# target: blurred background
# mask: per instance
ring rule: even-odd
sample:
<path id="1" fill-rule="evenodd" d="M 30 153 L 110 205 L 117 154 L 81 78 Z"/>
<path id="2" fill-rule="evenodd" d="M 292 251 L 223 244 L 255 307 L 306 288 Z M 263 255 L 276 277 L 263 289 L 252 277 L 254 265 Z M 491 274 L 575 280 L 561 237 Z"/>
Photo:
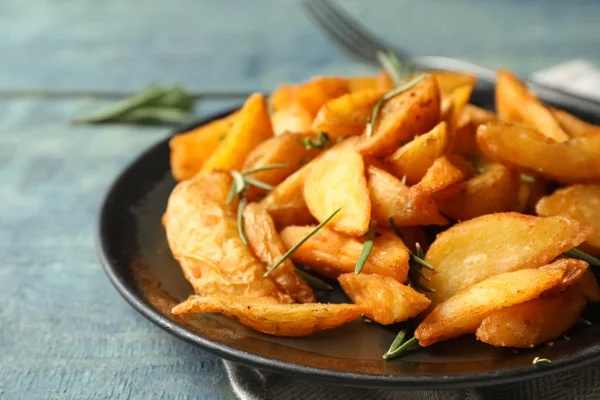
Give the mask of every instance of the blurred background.
<path id="1" fill-rule="evenodd" d="M 103 193 L 124 165 L 149 145 L 171 134 L 169 128 L 118 125 L 70 126 L 69 119 L 108 103 L 108 99 L 47 97 L 51 92 L 72 90 L 137 91 L 151 83 L 166 85 L 178 84 L 193 92 L 229 92 L 270 91 L 282 82 L 301 81 L 315 75 L 354 75 L 372 73 L 372 68 L 348 59 L 309 22 L 298 1 L 290 0 L 77 0 L 0 0 L 0 216 L 0 398 L 50 399 L 153 398 L 233 398 L 220 361 L 167 335 L 136 314 L 110 286 L 97 261 L 93 244 L 94 223 Z M 463 59 L 492 68 L 505 67 L 523 76 L 572 59 L 584 59 L 599 66 L 600 2 L 593 0 L 560 1 L 556 0 L 427 0 L 369 1 L 349 0 L 338 2 L 356 18 L 383 37 L 416 55 L 443 55 Z M 198 102 L 196 113 L 200 116 L 240 103 L 242 99 L 210 98 Z M 33 90 L 39 93 L 33 96 L 22 94 Z"/>

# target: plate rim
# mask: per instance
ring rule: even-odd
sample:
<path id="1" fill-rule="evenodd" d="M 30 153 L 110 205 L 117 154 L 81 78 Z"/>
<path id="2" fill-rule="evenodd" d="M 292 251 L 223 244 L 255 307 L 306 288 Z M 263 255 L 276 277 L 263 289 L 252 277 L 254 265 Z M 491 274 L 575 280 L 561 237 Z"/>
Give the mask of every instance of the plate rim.
<path id="1" fill-rule="evenodd" d="M 570 370 L 590 364 L 600 359 L 600 345 L 588 348 L 584 354 L 575 354 L 567 356 L 548 364 L 482 373 L 471 373 L 463 375 L 433 375 L 412 376 L 369 374 L 331 370 L 282 361 L 247 352 L 233 347 L 206 339 L 169 319 L 147 302 L 131 282 L 125 281 L 119 271 L 129 266 L 123 266 L 111 259 L 110 242 L 105 226 L 112 199 L 128 176 L 132 168 L 148 154 L 167 144 L 172 135 L 184 132 L 236 111 L 240 107 L 233 107 L 203 117 L 189 124 L 174 130 L 172 134 L 145 148 L 123 167 L 103 194 L 94 229 L 95 251 L 106 276 L 124 300 L 145 318 L 177 338 L 208 351 L 221 358 L 247 366 L 276 373 L 280 373 L 291 377 L 345 386 L 384 389 L 444 389 L 489 386 L 511 383 L 542 377 Z"/>

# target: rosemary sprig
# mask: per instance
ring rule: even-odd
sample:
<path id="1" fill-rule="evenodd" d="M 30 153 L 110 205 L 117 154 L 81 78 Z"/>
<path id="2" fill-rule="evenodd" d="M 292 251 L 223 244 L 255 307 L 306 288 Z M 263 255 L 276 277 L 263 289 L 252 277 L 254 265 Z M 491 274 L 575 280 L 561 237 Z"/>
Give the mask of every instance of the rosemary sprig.
<path id="1" fill-rule="evenodd" d="M 537 364 L 546 363 L 550 364 L 552 361 L 549 359 L 545 358 L 535 357 L 532 362 L 532 364 L 536 365 Z"/>
<path id="2" fill-rule="evenodd" d="M 382 66 L 390 76 L 395 86 L 399 85 L 401 81 L 409 76 L 413 73 L 414 66 L 408 63 L 403 66 L 395 54 L 390 51 L 387 52 L 379 51 L 375 54 L 378 60 Z"/>
<path id="3" fill-rule="evenodd" d="M 405 330 L 402 330 L 392 344 L 389 350 L 383 355 L 383 359 L 388 360 L 396 358 L 409 352 L 417 349 L 421 347 L 418 343 L 418 340 L 414 336 L 406 341 L 402 341 L 406 335 Z M 403 334 L 401 339 L 399 342 L 398 337 Z M 394 344 L 397 346 L 394 349 Z"/>
<path id="4" fill-rule="evenodd" d="M 247 176 L 253 174 L 257 172 L 273 169 L 281 168 L 285 168 L 288 167 L 288 164 L 281 163 L 277 163 L 275 164 L 271 164 L 251 169 L 247 170 L 244 171 L 242 175 Z"/>
<path id="5" fill-rule="evenodd" d="M 293 246 L 274 264 L 265 272 L 264 276 L 267 277 L 299 248 L 303 244 L 311 237 L 314 235 L 326 224 L 342 209 L 340 207 L 332 213 L 332 214 L 319 224 L 310 232 L 306 236 Z"/>
<path id="6" fill-rule="evenodd" d="M 408 90 L 420 82 L 425 78 L 425 75 L 421 75 L 401 86 L 397 87 L 389 92 L 385 94 L 381 97 L 377 103 L 374 108 L 370 119 L 366 127 L 366 134 L 368 137 L 372 136 L 379 113 L 382 106 L 384 102 L 393 98 L 399 95 Z"/>
<path id="7" fill-rule="evenodd" d="M 323 280 L 301 269 L 296 267 L 295 270 L 296 274 L 302 279 L 310 286 L 315 289 L 320 290 L 331 290 L 334 288 Z"/>
<path id="8" fill-rule="evenodd" d="M 536 181 L 536 180 L 533 176 L 526 174 L 521 174 L 520 177 L 523 182 L 530 183 L 535 183 Z"/>
<path id="9" fill-rule="evenodd" d="M 600 267 L 600 259 L 599 259 L 588 254 L 576 248 L 573 248 L 564 253 L 564 255 L 577 259 L 585 261 L 589 264 L 593 266 Z"/>
<path id="10" fill-rule="evenodd" d="M 244 209 L 247 204 L 247 197 L 245 196 L 241 196 L 238 206 L 237 217 L 238 235 L 239 233 L 240 238 L 244 244 L 244 245 L 248 246 L 248 240 L 245 234 L 243 217 L 243 213 Z"/>
<path id="11" fill-rule="evenodd" d="M 309 150 L 314 149 L 318 149 L 323 150 L 331 147 L 333 143 L 331 139 L 327 133 L 323 132 L 319 132 L 318 136 L 316 137 L 297 138 L 298 143 L 299 143 Z"/>
<path id="12" fill-rule="evenodd" d="M 367 261 L 373 247 L 376 231 L 376 225 L 375 221 L 371 221 L 369 225 L 369 229 L 367 232 L 365 240 L 359 257 L 356 263 L 355 268 L 355 275 L 359 275 Z"/>

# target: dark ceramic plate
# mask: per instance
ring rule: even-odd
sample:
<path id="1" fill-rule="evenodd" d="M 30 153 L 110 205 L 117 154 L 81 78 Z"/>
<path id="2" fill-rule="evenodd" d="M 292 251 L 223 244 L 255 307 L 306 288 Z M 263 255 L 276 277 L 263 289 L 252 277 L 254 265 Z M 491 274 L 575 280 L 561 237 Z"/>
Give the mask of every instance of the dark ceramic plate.
<path id="1" fill-rule="evenodd" d="M 100 212 L 97 236 L 97 251 L 108 276 L 121 295 L 140 313 L 173 335 L 225 358 L 258 368 L 293 375 L 297 377 L 353 386 L 403 388 L 439 388 L 496 384 L 524 380 L 573 368 L 597 360 L 600 355 L 600 312 L 589 307 L 584 316 L 595 324 L 575 327 L 569 334 L 570 340 L 557 340 L 551 348 L 546 346 L 526 351 L 496 348 L 477 342 L 472 336 L 437 344 L 394 361 L 386 362 L 381 359 L 396 334 L 391 330 L 359 320 L 336 329 L 320 332 L 305 338 L 288 339 L 271 337 L 252 330 L 224 317 L 210 314 L 176 317 L 170 314 L 171 307 L 191 294 L 192 290 L 170 253 L 161 221 L 168 197 L 175 183 L 170 173 L 168 141 L 164 140 L 146 151 L 121 174 L 109 190 Z M 474 103 L 490 109 L 493 102 L 492 90 L 478 89 L 473 96 Z M 556 104 L 592 122 L 600 123 L 598 116 L 588 115 L 565 104 Z M 537 356 L 552 359 L 552 364 L 532 365 L 532 359 Z M 321 296 L 320 300 L 335 300 L 339 293 Z M 229 112 L 199 121 L 196 125 L 224 116 Z"/>

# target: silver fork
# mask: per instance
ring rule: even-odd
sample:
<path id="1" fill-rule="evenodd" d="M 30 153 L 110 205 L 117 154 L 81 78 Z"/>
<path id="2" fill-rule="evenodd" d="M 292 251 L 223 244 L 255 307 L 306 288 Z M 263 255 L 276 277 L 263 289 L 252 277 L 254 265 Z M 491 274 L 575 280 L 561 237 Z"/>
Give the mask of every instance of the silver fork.
<path id="1" fill-rule="evenodd" d="M 375 65 L 379 65 L 376 55 L 377 51 L 392 51 L 402 63 L 412 63 L 418 70 L 449 70 L 473 74 L 478 77 L 478 85 L 493 86 L 496 80 L 496 71 L 463 60 L 446 57 L 434 56 L 412 56 L 405 51 L 375 36 L 340 7 L 328 0 L 303 0 L 303 6 L 317 27 L 342 50 L 348 55 L 364 63 Z M 522 79 L 542 100 L 557 104 L 564 104 L 579 111 L 596 116 L 600 115 L 600 102 L 572 94 L 559 89 L 533 82 L 527 79 Z"/>

